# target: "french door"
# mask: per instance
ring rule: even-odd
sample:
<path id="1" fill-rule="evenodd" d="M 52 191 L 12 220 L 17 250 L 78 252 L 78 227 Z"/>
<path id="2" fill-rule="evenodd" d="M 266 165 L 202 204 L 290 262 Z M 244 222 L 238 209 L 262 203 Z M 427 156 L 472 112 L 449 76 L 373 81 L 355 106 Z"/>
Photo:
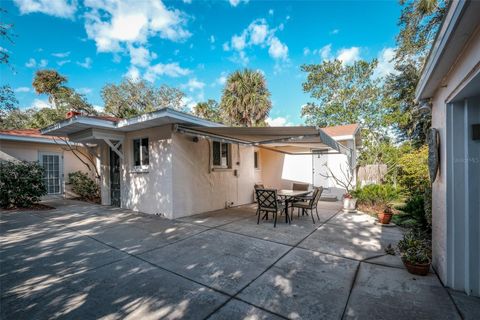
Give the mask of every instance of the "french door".
<path id="1" fill-rule="evenodd" d="M 62 193 L 63 171 L 63 158 L 61 154 L 55 153 L 45 153 L 41 152 L 43 153 L 39 153 L 39 163 L 44 169 L 43 181 L 47 189 L 47 194 L 51 195 L 60 194 Z"/>

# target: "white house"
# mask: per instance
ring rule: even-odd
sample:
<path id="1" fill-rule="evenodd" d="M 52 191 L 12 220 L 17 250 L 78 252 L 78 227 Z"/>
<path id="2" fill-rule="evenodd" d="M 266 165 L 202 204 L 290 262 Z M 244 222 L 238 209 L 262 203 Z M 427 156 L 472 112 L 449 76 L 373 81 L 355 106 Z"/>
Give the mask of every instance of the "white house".
<path id="1" fill-rule="evenodd" d="M 307 181 L 312 182 L 312 154 L 333 152 L 343 154 L 348 161 L 353 161 L 354 152 L 350 148 L 335 140 L 321 129 L 312 127 L 268 127 L 258 128 L 228 127 L 167 108 L 130 119 L 111 121 L 78 115 L 55 124 L 42 130 L 42 134 L 68 137 L 73 142 L 97 145 L 102 179 L 102 204 L 115 205 L 151 214 L 160 214 L 169 218 L 176 218 L 235 205 L 247 204 L 253 202 L 253 187 L 255 183 L 262 182 L 272 187 L 291 187 L 291 181 L 303 181 L 294 176 L 291 180 L 284 173 L 294 169 L 311 178 Z M 286 168 L 290 157 L 309 159 L 310 167 Z"/>
<path id="2" fill-rule="evenodd" d="M 424 109 L 431 109 L 432 119 L 432 127 L 439 131 L 439 169 L 432 187 L 433 191 L 432 217 L 433 255 L 433 264 L 444 284 L 454 289 L 464 291 L 468 294 L 480 296 L 480 1 L 452 1 L 429 55 L 416 91 L 416 98 Z"/>
<path id="3" fill-rule="evenodd" d="M 68 174 L 77 171 L 81 171 L 86 173 L 93 177 L 94 175 L 93 165 L 90 165 L 90 171 L 84 163 L 91 163 L 92 156 L 86 148 L 66 143 L 65 141 L 57 137 L 41 135 L 40 131 L 36 129 L 23 129 L 21 130 L 0 130 L 0 160 L 11 161 L 19 160 L 22 161 L 38 161 L 40 165 L 45 168 L 45 174 L 44 181 L 47 188 L 48 197 L 72 197 L 77 196 L 71 192 L 71 190 L 68 179 Z"/>

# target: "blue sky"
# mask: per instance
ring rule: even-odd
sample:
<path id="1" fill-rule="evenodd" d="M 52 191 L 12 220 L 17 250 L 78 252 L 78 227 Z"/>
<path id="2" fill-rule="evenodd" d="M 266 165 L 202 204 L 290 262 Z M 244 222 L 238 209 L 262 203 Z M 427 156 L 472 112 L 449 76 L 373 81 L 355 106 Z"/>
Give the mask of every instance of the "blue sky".
<path id="1" fill-rule="evenodd" d="M 340 58 L 346 64 L 358 59 L 379 58 L 378 75 L 392 71 L 390 60 L 393 52 L 400 8 L 397 1 L 265 1 L 223 0 L 211 1 L 189 0 L 179 1 L 141 0 L 2 0 L 2 7 L 8 10 L 8 15 L 1 20 L 15 24 L 15 44 L 0 43 L 1 49 L 11 51 L 11 67 L 2 65 L 0 84 L 9 84 L 14 88 L 21 107 L 46 107 L 47 97 L 33 93 L 31 84 L 35 70 L 42 68 L 54 68 L 69 78 L 69 85 L 85 95 L 92 104 L 101 107 L 103 103 L 100 94 L 101 88 L 107 83 L 118 83 L 123 76 L 142 78 L 159 85 L 163 83 L 181 88 L 188 96 L 185 102 L 191 106 L 196 102 L 212 98 L 219 101 L 226 76 L 233 71 L 244 68 L 259 69 L 265 74 L 272 97 L 273 108 L 270 114 L 270 123 L 278 125 L 301 124 L 300 109 L 311 98 L 301 90 L 306 75 L 300 71 L 300 65 L 308 63 L 319 63 L 324 59 Z"/>

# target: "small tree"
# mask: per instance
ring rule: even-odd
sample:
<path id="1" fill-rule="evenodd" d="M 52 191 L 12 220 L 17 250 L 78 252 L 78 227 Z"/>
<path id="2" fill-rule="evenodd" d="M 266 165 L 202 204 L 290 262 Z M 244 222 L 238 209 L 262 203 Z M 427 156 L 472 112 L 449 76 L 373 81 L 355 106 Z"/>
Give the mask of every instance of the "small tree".
<path id="1" fill-rule="evenodd" d="M 72 185 L 72 191 L 79 195 L 83 199 L 90 200 L 94 200 L 98 199 L 99 195 L 99 188 L 98 184 L 87 175 L 87 174 L 80 171 L 69 173 L 69 180 Z"/>
<path id="2" fill-rule="evenodd" d="M 40 197 L 47 194 L 47 191 L 43 181 L 43 169 L 37 162 L 15 162 L 9 161 L 0 163 L 0 206 L 4 208 L 26 207 L 30 207 L 41 199 Z"/>
<path id="3" fill-rule="evenodd" d="M 323 164 L 323 166 L 326 170 L 326 173 L 319 173 L 319 175 L 325 178 L 330 179 L 330 178 L 334 180 L 336 184 L 340 186 L 346 190 L 345 197 L 350 197 L 352 191 L 355 186 L 354 183 L 355 179 L 354 172 L 354 168 L 346 161 L 342 164 L 340 164 L 340 173 L 336 174 L 332 170 L 327 164 Z"/>

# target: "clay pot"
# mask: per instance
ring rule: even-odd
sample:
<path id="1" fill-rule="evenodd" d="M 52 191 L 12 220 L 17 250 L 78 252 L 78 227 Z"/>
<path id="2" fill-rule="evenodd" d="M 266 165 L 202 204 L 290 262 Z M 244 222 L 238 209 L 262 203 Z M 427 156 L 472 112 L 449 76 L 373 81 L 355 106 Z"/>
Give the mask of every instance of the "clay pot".
<path id="1" fill-rule="evenodd" d="M 384 224 L 389 224 L 392 218 L 393 213 L 389 213 L 381 212 L 383 213 L 378 213 L 377 215 L 379 223 Z"/>
<path id="2" fill-rule="evenodd" d="M 425 276 L 428 275 L 430 268 L 430 262 L 426 263 L 411 263 L 402 259 L 403 262 L 408 272 L 415 275 Z"/>

